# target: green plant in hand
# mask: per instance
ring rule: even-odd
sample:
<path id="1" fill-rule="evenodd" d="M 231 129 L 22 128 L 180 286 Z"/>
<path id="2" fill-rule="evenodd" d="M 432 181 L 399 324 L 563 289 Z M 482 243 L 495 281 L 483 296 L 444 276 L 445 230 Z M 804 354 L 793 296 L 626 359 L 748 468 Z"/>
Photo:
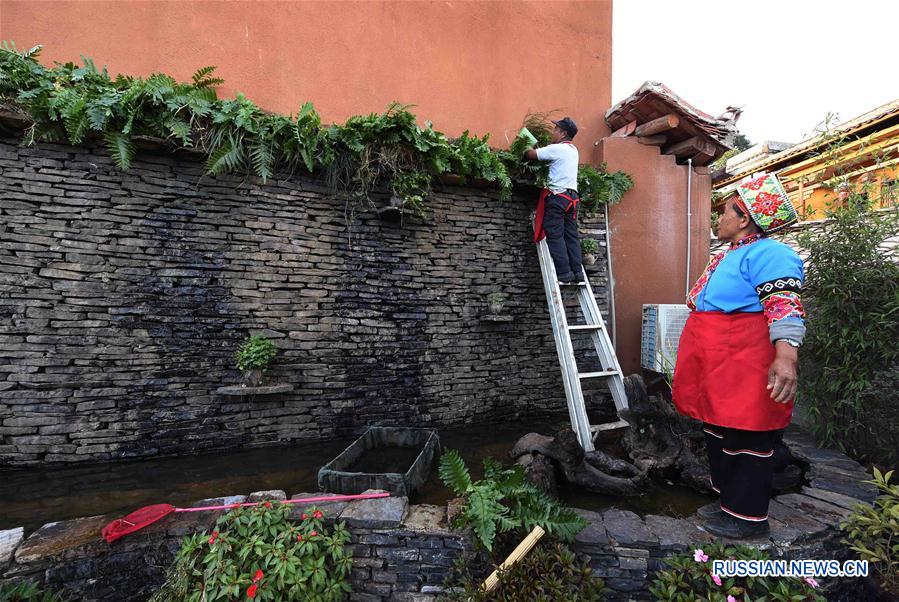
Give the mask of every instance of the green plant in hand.
<path id="1" fill-rule="evenodd" d="M 591 238 L 582 238 L 580 242 L 582 252 L 586 254 L 596 254 L 598 247 L 598 243 L 595 239 Z"/>
<path id="2" fill-rule="evenodd" d="M 863 560 L 867 560 L 885 589 L 895 595 L 899 595 L 899 485 L 890 483 L 893 471 L 884 474 L 874 467 L 874 479 L 869 481 L 877 486 L 881 492 L 875 502 L 873 507 L 860 504 L 849 518 L 840 526 L 847 536 L 844 540 Z"/>
<path id="3" fill-rule="evenodd" d="M 33 583 L 25 581 L 9 582 L 0 583 L 0 600 L 7 602 L 65 602 L 65 598 L 58 594 L 41 590 L 39 586 Z"/>
<path id="4" fill-rule="evenodd" d="M 538 525 L 547 532 L 564 540 L 572 540 L 577 533 L 587 525 L 586 521 L 526 481 L 523 468 L 519 465 L 506 469 L 499 463 L 489 458 L 484 459 L 485 479 L 478 481 L 473 481 L 467 467 L 456 450 L 445 450 L 441 458 L 439 473 L 441 479 L 455 494 L 464 497 L 464 506 L 454 526 L 471 527 L 481 545 L 491 551 L 497 532 L 506 532 L 519 529 L 529 531 Z"/>
<path id="5" fill-rule="evenodd" d="M 305 510 L 299 523 L 292 522 L 289 517 L 293 508 L 289 505 L 271 501 L 252 508 L 239 508 L 220 517 L 212 533 L 196 534 L 185 539 L 163 587 L 151 598 L 152 602 L 184 601 L 189 602 L 209 602 L 253 599 L 261 601 L 304 600 L 321 602 L 343 600 L 350 589 L 348 580 L 352 559 L 344 547 L 351 537 L 342 522 L 330 530 L 324 526 L 322 512 L 314 508 Z"/>
<path id="6" fill-rule="evenodd" d="M 732 546 L 719 543 L 711 543 L 690 552 L 670 556 L 664 559 L 665 568 L 659 572 L 649 588 L 655 600 L 677 602 L 730 602 L 734 600 L 749 601 L 794 602 L 826 602 L 825 598 L 816 592 L 818 584 L 813 578 L 802 579 L 782 577 L 725 577 L 714 575 L 711 571 L 713 560 L 770 560 L 766 552 L 743 545 Z"/>
<path id="7" fill-rule="evenodd" d="M 239 370 L 244 371 L 256 369 L 261 370 L 265 370 L 269 364 L 277 355 L 277 349 L 273 343 L 266 337 L 262 335 L 252 335 L 243 343 L 236 353 L 236 363 Z"/>
<path id="8" fill-rule="evenodd" d="M 605 596 L 605 585 L 602 579 L 594 575 L 590 567 L 577 561 L 574 553 L 561 542 L 548 542 L 544 540 L 537 544 L 526 556 L 506 570 L 499 572 L 499 587 L 488 593 L 481 588 L 482 580 L 470 574 L 464 565 L 454 567 L 454 573 L 458 574 L 457 581 L 448 583 L 450 592 L 438 600 L 449 602 L 512 602 L 536 600 L 567 602 L 591 602 L 603 600 Z"/>

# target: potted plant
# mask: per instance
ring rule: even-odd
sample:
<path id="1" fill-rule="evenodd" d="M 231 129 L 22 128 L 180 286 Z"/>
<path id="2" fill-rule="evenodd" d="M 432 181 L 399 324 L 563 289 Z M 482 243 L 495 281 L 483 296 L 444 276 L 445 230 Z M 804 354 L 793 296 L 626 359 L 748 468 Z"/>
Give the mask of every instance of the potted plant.
<path id="1" fill-rule="evenodd" d="M 262 386 L 263 374 L 271 361 L 277 354 L 277 349 L 270 339 L 262 335 L 253 335 L 247 338 L 235 354 L 237 368 L 243 372 L 245 386 L 254 387 Z"/>
<path id="2" fill-rule="evenodd" d="M 505 299 L 505 295 L 500 292 L 489 293 L 487 297 L 489 312 L 494 315 L 498 315 L 502 312 Z"/>
<path id="3" fill-rule="evenodd" d="M 598 242 L 592 238 L 582 238 L 580 242 L 583 255 L 583 261 L 584 265 L 593 266 L 596 261 L 596 253 L 598 249 Z"/>

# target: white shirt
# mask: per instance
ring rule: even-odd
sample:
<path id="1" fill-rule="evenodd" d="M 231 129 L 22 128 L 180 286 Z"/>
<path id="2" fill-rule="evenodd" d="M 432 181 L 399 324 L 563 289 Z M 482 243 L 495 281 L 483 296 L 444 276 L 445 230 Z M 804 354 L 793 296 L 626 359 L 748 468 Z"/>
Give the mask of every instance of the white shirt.
<path id="1" fill-rule="evenodd" d="M 535 149 L 538 159 L 544 161 L 550 161 L 549 178 L 547 188 L 555 193 L 563 192 L 567 189 L 577 190 L 577 180 L 579 156 L 577 148 L 571 143 L 558 143 Z"/>

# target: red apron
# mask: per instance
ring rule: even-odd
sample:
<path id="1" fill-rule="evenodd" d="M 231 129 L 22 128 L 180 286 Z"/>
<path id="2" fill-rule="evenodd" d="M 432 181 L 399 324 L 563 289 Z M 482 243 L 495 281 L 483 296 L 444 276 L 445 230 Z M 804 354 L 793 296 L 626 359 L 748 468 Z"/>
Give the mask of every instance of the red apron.
<path id="1" fill-rule="evenodd" d="M 568 205 L 566 206 L 565 213 L 578 204 L 580 198 L 575 198 L 563 193 L 552 193 L 548 188 L 544 188 L 541 192 L 536 207 L 534 229 L 534 244 L 539 243 L 546 235 L 543 226 L 543 222 L 545 210 L 545 203 L 548 196 L 554 194 L 569 201 Z"/>
<path id="2" fill-rule="evenodd" d="M 680 339 L 672 390 L 673 403 L 681 413 L 714 425 L 751 431 L 765 431 L 785 428 L 791 420 L 793 401 L 778 403 L 771 398 L 771 391 L 767 389 L 769 368 L 775 357 L 774 346 L 770 343 L 767 321 L 762 313 L 694 312 L 690 314 Z"/>

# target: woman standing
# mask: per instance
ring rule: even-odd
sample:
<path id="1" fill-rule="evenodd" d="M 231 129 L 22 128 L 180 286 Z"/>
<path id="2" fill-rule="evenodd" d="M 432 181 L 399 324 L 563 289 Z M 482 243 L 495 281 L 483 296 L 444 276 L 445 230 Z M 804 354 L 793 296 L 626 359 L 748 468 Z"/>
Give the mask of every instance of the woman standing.
<path id="1" fill-rule="evenodd" d="M 703 421 L 713 489 L 720 494 L 720 503 L 710 504 L 699 511 L 705 530 L 722 537 L 741 538 L 768 535 L 768 510 L 773 474 L 773 446 L 790 421 L 797 384 L 796 366 L 805 328 L 800 293 L 803 277 L 803 262 L 792 248 L 765 236 L 796 221 L 798 215 L 773 173 L 740 184 L 737 194 L 728 199 L 718 225 L 718 238 L 731 243 L 728 249 L 714 257 L 688 295 L 687 304 L 692 310 L 680 340 L 673 384 L 673 400 L 679 412 Z"/>

